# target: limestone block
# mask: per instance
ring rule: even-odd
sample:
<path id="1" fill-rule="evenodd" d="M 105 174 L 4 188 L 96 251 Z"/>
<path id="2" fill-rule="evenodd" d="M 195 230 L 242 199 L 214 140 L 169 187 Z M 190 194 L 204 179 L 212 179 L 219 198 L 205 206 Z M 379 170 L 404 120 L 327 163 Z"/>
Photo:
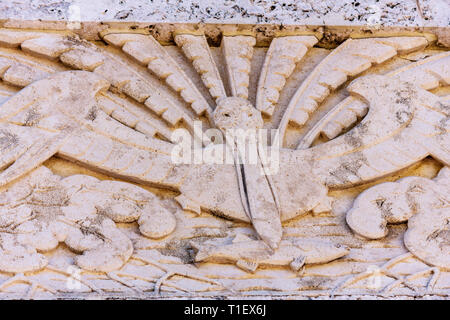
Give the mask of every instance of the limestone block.
<path id="1" fill-rule="evenodd" d="M 48 274 L 71 278 L 70 267 L 90 275 L 80 280 L 87 298 L 95 293 L 108 298 L 115 292 L 143 297 L 156 296 L 196 297 L 207 292 L 214 296 L 258 295 L 277 290 L 288 297 L 343 295 L 347 296 L 388 294 L 417 296 L 449 294 L 448 223 L 450 147 L 449 122 L 449 52 L 444 48 L 436 48 L 432 36 L 416 32 L 407 36 L 387 34 L 349 36 L 332 49 L 324 47 L 321 31 L 268 33 L 261 43 L 261 32 L 228 31 L 211 40 L 208 27 L 191 32 L 189 28 L 169 32 L 174 44 L 159 42 L 160 37 L 141 30 L 105 30 L 99 34 L 103 41 L 91 42 L 68 31 L 0 29 L 0 277 L 0 299 L 16 291 L 18 282 L 31 285 L 30 296 L 79 297 L 76 292 L 61 291 L 61 284 Z M 381 285 L 374 290 L 369 266 L 378 269 Z M 240 140 L 248 144 L 248 149 L 239 149 Z"/>

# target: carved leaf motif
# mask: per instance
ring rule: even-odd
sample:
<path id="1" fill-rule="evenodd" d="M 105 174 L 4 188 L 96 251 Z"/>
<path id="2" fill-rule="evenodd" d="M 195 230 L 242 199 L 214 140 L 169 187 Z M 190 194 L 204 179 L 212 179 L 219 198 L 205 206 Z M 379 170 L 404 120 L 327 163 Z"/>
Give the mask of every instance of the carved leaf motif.
<path id="1" fill-rule="evenodd" d="M 106 93 L 97 99 L 98 103 L 103 112 L 110 116 L 122 124 L 124 124 L 149 137 L 154 137 L 158 134 L 166 139 L 170 141 L 172 132 L 169 129 L 161 119 L 148 113 L 134 104 L 118 96 L 108 93 Z M 113 131 L 109 134 L 112 136 L 117 136 L 121 130 L 118 128 L 111 128 L 110 123 L 100 120 L 100 116 L 93 121 L 95 122 L 94 127 L 100 128 L 105 127 L 103 128 Z M 126 132 L 122 139 L 125 139 L 126 135 L 130 133 Z"/>
<path id="2" fill-rule="evenodd" d="M 418 177 L 407 177 L 394 182 L 379 184 L 366 190 L 357 197 L 351 210 L 347 212 L 346 219 L 348 224 L 354 232 L 370 239 L 377 239 L 385 237 L 388 233 L 387 223 L 398 223 L 408 221 L 408 228 L 404 239 L 406 247 L 416 256 L 432 265 L 446 269 L 450 269 L 448 238 L 450 216 L 449 211 L 450 202 L 448 186 L 449 168 L 445 166 L 434 180 Z"/>
<path id="3" fill-rule="evenodd" d="M 2 261 L 0 271 L 12 273 L 37 271 L 47 266 L 48 262 L 47 258 L 36 251 L 48 252 L 56 248 L 59 242 L 63 242 L 70 248 L 81 255 L 75 257 L 76 264 L 83 269 L 98 272 L 108 272 L 121 268 L 133 254 L 133 247 L 129 238 L 117 228 L 114 222 L 124 223 L 137 221 L 143 234 L 152 238 L 158 238 L 170 234 L 174 230 L 176 222 L 171 213 L 164 208 L 157 198 L 147 191 L 131 184 L 117 181 L 100 181 L 90 176 L 82 175 L 74 175 L 62 179 L 44 167 L 39 167 L 24 179 L 11 185 L 10 189 L 4 190 L 1 195 L 0 235 L 1 239 L 0 254 Z M 24 189 L 28 192 L 24 197 L 20 191 Z"/>

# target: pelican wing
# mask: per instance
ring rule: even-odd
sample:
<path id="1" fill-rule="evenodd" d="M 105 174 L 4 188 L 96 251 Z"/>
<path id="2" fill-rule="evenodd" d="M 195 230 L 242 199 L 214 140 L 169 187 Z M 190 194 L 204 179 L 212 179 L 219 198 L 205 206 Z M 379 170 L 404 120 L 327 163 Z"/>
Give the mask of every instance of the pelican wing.
<path id="1" fill-rule="evenodd" d="M 32 170 L 40 164 L 55 154 L 73 130 L 74 123 L 63 118 L 58 110 L 63 106 L 70 106 L 77 104 L 88 106 L 95 103 L 95 95 L 109 86 L 107 82 L 97 76 L 89 73 L 68 72 L 57 74 L 39 81 L 34 82 L 7 100 L 0 108 L 0 115 L 2 166 L 4 170 L 0 175 L 0 185 L 4 185 Z M 84 93 L 74 95 L 71 87 L 75 86 Z"/>
<path id="2" fill-rule="evenodd" d="M 197 115 L 208 114 L 212 113 L 212 108 L 198 89 L 183 70 L 164 48 L 150 35 L 133 34 L 119 33 L 108 33 L 102 37 L 107 42 L 121 48 L 126 53 L 140 63 L 144 65 L 156 75 L 167 83 L 167 85 L 180 94 L 184 101 L 190 104 L 192 108 Z"/>
<path id="3" fill-rule="evenodd" d="M 144 105 L 159 116 L 171 126 L 176 126 L 181 120 L 190 128 L 192 128 L 194 119 L 192 115 L 187 112 L 170 98 L 166 93 L 161 91 L 156 85 L 138 72 L 129 67 L 105 51 L 98 48 L 92 44 L 73 35 L 54 34 L 38 32 L 33 32 L 27 33 L 27 37 L 22 36 L 20 32 L 1 30 L 0 35 L 1 44 L 3 43 L 8 46 L 20 46 L 22 50 L 47 59 L 60 61 L 64 64 L 72 68 L 93 72 L 108 80 L 115 89 L 117 91 Z"/>

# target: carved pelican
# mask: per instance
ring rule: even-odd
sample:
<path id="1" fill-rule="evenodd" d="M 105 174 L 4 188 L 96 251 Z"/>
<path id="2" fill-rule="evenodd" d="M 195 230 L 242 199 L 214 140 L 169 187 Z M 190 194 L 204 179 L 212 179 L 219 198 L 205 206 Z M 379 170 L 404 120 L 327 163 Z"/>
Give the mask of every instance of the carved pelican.
<path id="1" fill-rule="evenodd" d="M 1 166 L 4 170 L 0 175 L 0 185 L 4 185 L 32 170 L 54 155 L 67 159 L 101 172 L 127 180 L 176 190 L 181 194 L 177 199 L 184 209 L 198 212 L 202 209 L 227 218 L 253 223 L 258 236 L 272 249 L 277 249 L 282 237 L 281 223 L 312 210 L 318 212 L 330 210 L 329 188 L 344 188 L 379 178 L 407 167 L 430 155 L 446 165 L 450 165 L 449 146 L 449 102 L 425 90 L 411 81 L 405 81 L 397 74 L 381 76 L 365 76 L 352 82 L 347 88 L 351 96 L 368 104 L 368 113 L 362 121 L 349 131 L 326 143 L 307 149 L 292 150 L 283 148 L 279 150 L 279 172 L 272 176 L 260 174 L 262 163 L 252 164 L 174 164 L 171 160 L 174 144 L 150 137 L 110 117 L 104 110 L 102 95 L 110 86 L 119 87 L 130 96 L 137 97 L 129 81 L 121 81 L 122 73 L 112 74 L 113 66 L 104 64 L 91 71 L 67 71 L 54 74 L 30 84 L 6 101 L 0 108 L 0 132 Z M 261 107 L 253 107 L 233 78 L 233 93 L 239 96 L 228 97 L 216 82 L 217 78 L 204 60 L 212 56 L 193 55 L 198 44 L 181 38 L 177 41 L 192 61 L 218 105 L 212 113 L 208 108 L 201 108 L 221 130 L 227 131 L 223 116 L 226 112 L 230 121 L 237 127 L 259 128 L 261 124 Z M 76 60 L 81 53 L 44 51 L 80 69 L 94 69 L 86 66 L 91 60 Z M 175 89 L 178 85 L 173 77 L 178 69 L 164 76 L 159 59 L 147 60 L 142 58 L 149 68 Z M 22 42 L 22 48 L 36 52 L 49 43 L 33 39 Z M 135 98 L 156 110 L 159 96 L 155 95 Z M 157 110 L 168 122 L 175 118 L 165 108 Z M 443 56 L 441 63 L 448 69 L 448 54 Z M 419 73 L 423 71 L 425 60 L 415 66 Z M 170 59 L 158 50 L 156 56 Z M 237 75 L 232 65 L 227 72 Z M 117 42 L 125 49 L 126 43 L 110 39 Z M 185 92 L 183 99 L 193 101 Z M 89 46 L 73 50 L 87 51 Z M 444 74 L 442 81 L 449 81 Z M 430 63 L 436 63 L 433 56 Z"/>

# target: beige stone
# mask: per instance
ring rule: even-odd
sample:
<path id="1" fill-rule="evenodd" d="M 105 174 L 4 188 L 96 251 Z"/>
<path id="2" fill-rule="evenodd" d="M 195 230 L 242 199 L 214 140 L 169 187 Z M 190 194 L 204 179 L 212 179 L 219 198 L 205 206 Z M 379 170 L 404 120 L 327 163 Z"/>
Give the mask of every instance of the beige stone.
<path id="1" fill-rule="evenodd" d="M 327 113 L 303 138 L 297 148 L 302 149 L 309 148 L 315 139 L 321 134 L 325 135 L 328 139 L 333 139 L 356 123 L 356 121 L 366 115 L 368 110 L 367 105 L 365 102 L 350 96 L 342 101 Z M 424 89 L 429 90 L 435 89 L 439 86 L 441 81 L 445 82 L 446 74 L 448 73 L 449 57 L 448 51 L 427 59 L 412 63 L 388 73 L 387 76 L 409 81 L 419 86 Z"/>
<path id="2" fill-rule="evenodd" d="M 48 264 L 47 258 L 37 252 L 48 252 L 55 249 L 63 241 L 69 248 L 82 255 L 76 257 L 75 262 L 78 266 L 86 270 L 102 272 L 109 272 L 121 268 L 128 260 L 133 252 L 133 247 L 129 238 L 117 228 L 115 222 L 130 223 L 138 220 L 143 229 L 143 234 L 157 238 L 170 234 L 175 228 L 176 221 L 170 212 L 165 209 L 155 196 L 143 189 L 128 183 L 113 181 L 100 181 L 96 178 L 84 175 L 75 175 L 62 179 L 44 167 L 39 167 L 28 176 L 13 184 L 10 188 L 3 191 L 2 212 L 1 221 L 4 264 L 2 271 L 18 273 L 40 270 Z"/>
<path id="3" fill-rule="evenodd" d="M 145 65 L 160 78 L 165 80 L 167 84 L 177 92 L 179 92 L 181 96 L 186 102 L 191 104 L 191 106 L 199 116 L 205 112 L 211 113 L 211 108 L 208 103 L 189 78 L 165 50 L 152 36 L 148 36 L 135 34 L 106 34 L 103 38 L 109 43 L 122 47 L 122 50 L 144 65 Z"/>
<path id="4" fill-rule="evenodd" d="M 222 48 L 226 63 L 226 67 L 228 79 L 231 89 L 231 95 L 234 96 L 246 99 L 248 98 L 248 94 L 249 78 L 251 66 L 251 61 L 253 54 L 253 47 L 256 43 L 255 38 L 250 36 L 233 36 L 231 37 L 224 37 L 222 41 Z"/>
<path id="5" fill-rule="evenodd" d="M 355 201 L 352 208 L 347 214 L 346 218 L 348 223 L 352 230 L 361 235 L 371 239 L 383 238 L 388 232 L 387 223 L 398 223 L 409 221 L 411 217 L 423 212 L 421 215 L 431 214 L 439 207 L 446 207 L 450 190 L 448 190 L 448 168 L 444 167 L 441 171 L 437 178 L 433 180 L 417 177 L 411 177 L 403 178 L 395 182 L 389 182 L 380 184 L 368 189 L 359 195 Z M 416 241 L 410 240 L 409 243 L 417 243 Z M 413 220 L 419 220 L 418 217 Z"/>
<path id="6" fill-rule="evenodd" d="M 348 253 L 348 247 L 337 245 L 310 239 L 294 240 L 283 240 L 275 251 L 271 253 L 270 250 L 263 241 L 253 240 L 243 235 L 239 235 L 234 238 L 230 244 L 223 244 L 218 246 L 210 245 L 196 245 L 194 242 L 193 247 L 197 250 L 195 260 L 198 262 L 236 263 L 238 267 L 250 272 L 254 272 L 259 266 L 288 266 L 297 272 L 306 264 L 310 264 L 325 263 L 341 257 Z"/>
<path id="7" fill-rule="evenodd" d="M 445 270 L 450 270 L 450 248 L 448 239 L 450 211 L 449 206 L 449 168 L 443 168 L 435 180 L 434 188 L 430 188 L 422 187 L 422 190 L 414 190 L 419 194 L 417 214 L 408 220 L 408 228 L 404 239 L 406 247 L 415 255 L 420 259 L 434 266 L 442 268 Z"/>
<path id="8" fill-rule="evenodd" d="M 211 95 L 215 100 L 226 97 L 226 92 L 215 62 L 211 54 L 205 36 L 200 36 L 185 34 L 175 35 L 175 41 L 177 44 L 183 51 L 186 56 L 192 63 L 197 72 L 200 74 L 204 85 L 208 88 Z"/>
<path id="9" fill-rule="evenodd" d="M 390 58 L 400 52 L 421 49 L 427 44 L 426 38 L 392 38 L 388 41 L 381 39 L 359 39 L 355 40 L 349 39 L 341 45 L 328 56 L 321 63 L 308 77 L 292 98 L 280 124 L 280 129 L 283 134 L 289 121 L 301 126 L 309 119 L 309 116 L 328 95 L 333 90 L 346 81 L 349 77 L 353 77 L 368 69 L 374 64 L 379 64 Z M 330 77 L 328 72 L 333 72 Z"/>
<path id="10" fill-rule="evenodd" d="M 81 268 L 83 291 L 107 297 L 124 290 L 145 298 L 150 290 L 162 295 L 245 295 L 276 290 L 290 297 L 298 296 L 403 294 L 421 296 L 427 294 L 448 295 L 448 247 L 446 243 L 449 149 L 448 120 L 449 52 L 433 47 L 432 38 L 422 35 L 349 39 L 333 50 L 314 47 L 319 38 L 311 35 L 285 34 L 273 38 L 269 48 L 261 48 L 253 34 L 224 33 L 220 47 L 209 47 L 206 36 L 181 30 L 172 35 L 177 46 L 165 46 L 149 35 L 109 30 L 100 35 L 109 44 L 89 42 L 66 32 L 0 30 L 0 35 L 0 147 L 1 151 L 0 196 L 0 298 L 23 281 L 32 287 L 28 295 L 77 296 L 77 292 L 66 293 L 47 275 L 57 273 L 60 280 L 70 276 L 69 268 Z M 202 122 L 202 130 L 217 128 L 226 136 L 213 147 L 209 138 L 202 142 L 201 151 L 227 144 L 234 151 L 232 164 L 175 163 L 173 132 L 181 127 L 193 133 L 195 120 Z M 244 155 L 235 150 L 236 137 L 225 135 L 235 129 L 280 128 L 281 148 L 258 149 L 256 164 L 240 163 Z M 271 175 L 261 153 L 279 152 L 279 170 Z M 369 266 L 379 268 L 380 291 L 371 289 Z"/>
<path id="11" fill-rule="evenodd" d="M 303 58 L 309 48 L 313 46 L 318 40 L 312 36 L 287 36 L 274 39 L 270 44 L 261 73 L 258 84 L 258 91 L 256 101 L 256 108 L 265 114 L 272 115 L 274 111 L 275 106 L 279 99 L 279 94 L 286 82 L 286 80 L 293 72 L 296 64 Z"/>

